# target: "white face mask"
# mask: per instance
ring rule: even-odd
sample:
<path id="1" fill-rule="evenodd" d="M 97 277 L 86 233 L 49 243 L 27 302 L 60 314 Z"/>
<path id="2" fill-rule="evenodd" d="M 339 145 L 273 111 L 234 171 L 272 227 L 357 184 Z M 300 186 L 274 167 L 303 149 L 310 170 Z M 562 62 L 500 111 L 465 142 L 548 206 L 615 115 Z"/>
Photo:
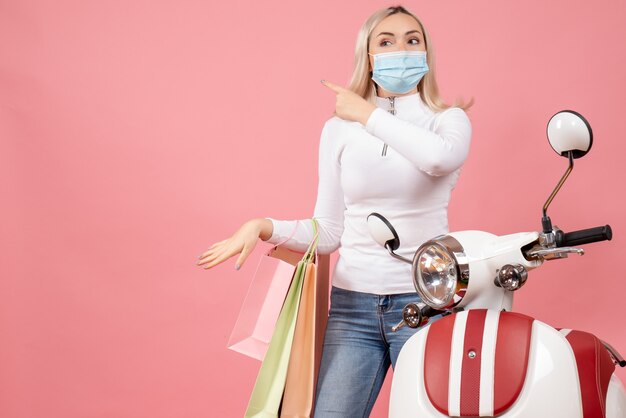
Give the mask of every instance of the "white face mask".
<path id="1" fill-rule="evenodd" d="M 372 79 L 382 88 L 392 93 L 403 94 L 408 92 L 415 88 L 422 78 L 429 70 L 427 63 L 425 51 L 395 51 L 376 54 L 368 54 L 374 56 L 374 64 L 372 74 Z"/>

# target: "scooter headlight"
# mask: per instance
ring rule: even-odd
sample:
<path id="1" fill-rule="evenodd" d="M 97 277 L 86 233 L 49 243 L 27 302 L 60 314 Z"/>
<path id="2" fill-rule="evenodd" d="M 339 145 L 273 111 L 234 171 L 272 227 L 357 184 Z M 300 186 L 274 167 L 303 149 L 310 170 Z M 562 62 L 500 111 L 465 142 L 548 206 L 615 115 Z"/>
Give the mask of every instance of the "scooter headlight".
<path id="1" fill-rule="evenodd" d="M 431 307 L 439 310 L 450 309 L 460 303 L 465 294 L 469 280 L 469 267 L 461 244 L 453 236 L 446 235 L 438 237 L 423 244 L 417 251 L 413 260 L 413 279 L 416 290 L 424 302 Z"/>

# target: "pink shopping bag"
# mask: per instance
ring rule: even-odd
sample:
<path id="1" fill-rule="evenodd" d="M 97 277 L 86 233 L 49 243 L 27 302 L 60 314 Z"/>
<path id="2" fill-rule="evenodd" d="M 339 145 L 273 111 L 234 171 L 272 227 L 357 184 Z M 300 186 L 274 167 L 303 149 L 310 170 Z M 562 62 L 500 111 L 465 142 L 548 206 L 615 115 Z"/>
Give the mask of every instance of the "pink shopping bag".
<path id="1" fill-rule="evenodd" d="M 273 248 L 261 257 L 247 294 L 228 342 L 228 348 L 245 355 L 262 361 L 265 355 L 292 279 L 297 264 L 302 258 L 304 254 L 278 246 Z"/>

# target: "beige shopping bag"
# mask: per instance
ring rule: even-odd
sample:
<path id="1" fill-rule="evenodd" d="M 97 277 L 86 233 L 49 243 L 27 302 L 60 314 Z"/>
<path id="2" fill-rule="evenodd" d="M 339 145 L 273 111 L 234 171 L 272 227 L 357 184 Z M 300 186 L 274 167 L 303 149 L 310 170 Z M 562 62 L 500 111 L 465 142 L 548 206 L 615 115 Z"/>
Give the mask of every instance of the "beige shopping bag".
<path id="1" fill-rule="evenodd" d="M 329 277 L 329 255 L 318 255 L 316 264 L 311 264 L 305 275 L 296 324 L 295 332 L 290 355 L 285 389 L 280 416 L 284 418 L 310 418 L 313 413 L 315 391 L 328 313 Z"/>

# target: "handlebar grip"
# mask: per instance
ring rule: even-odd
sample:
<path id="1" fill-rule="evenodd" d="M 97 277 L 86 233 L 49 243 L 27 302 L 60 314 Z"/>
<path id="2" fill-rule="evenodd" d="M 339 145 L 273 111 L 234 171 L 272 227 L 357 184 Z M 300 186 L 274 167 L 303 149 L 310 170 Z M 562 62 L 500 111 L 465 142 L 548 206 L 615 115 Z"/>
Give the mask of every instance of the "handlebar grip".
<path id="1" fill-rule="evenodd" d="M 423 316 L 426 317 L 430 318 L 436 315 L 441 314 L 447 312 L 445 311 L 437 310 L 429 306 L 424 306 L 421 311 Z"/>
<path id="2" fill-rule="evenodd" d="M 612 230 L 610 225 L 607 225 L 598 227 L 574 231 L 567 233 L 559 232 L 556 237 L 556 243 L 558 247 L 574 246 L 597 242 L 612 239 Z"/>

